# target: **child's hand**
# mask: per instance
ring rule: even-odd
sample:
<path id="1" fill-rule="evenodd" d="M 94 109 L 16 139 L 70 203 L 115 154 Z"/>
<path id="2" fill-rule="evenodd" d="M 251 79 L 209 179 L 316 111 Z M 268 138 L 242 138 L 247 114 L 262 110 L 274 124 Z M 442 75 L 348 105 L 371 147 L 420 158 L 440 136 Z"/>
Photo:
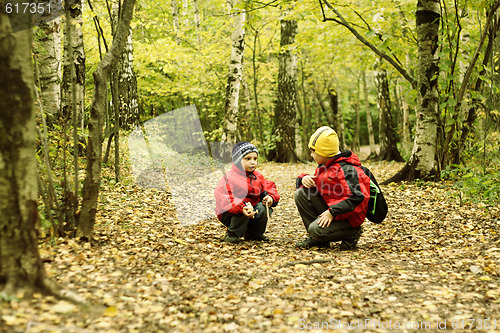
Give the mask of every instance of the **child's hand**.
<path id="1" fill-rule="evenodd" d="M 248 217 L 254 217 L 255 213 L 256 215 L 258 211 L 254 211 L 253 207 L 248 201 L 245 206 L 244 208 L 243 206 L 243 214 Z"/>
<path id="2" fill-rule="evenodd" d="M 302 178 L 302 185 L 307 188 L 311 188 L 316 186 L 315 180 L 316 178 L 316 176 L 313 176 L 307 175 Z"/>
<path id="3" fill-rule="evenodd" d="M 327 210 L 320 214 L 317 224 L 322 228 L 327 228 L 331 223 L 333 219 L 333 216 L 329 210 Z"/>
<path id="4" fill-rule="evenodd" d="M 274 204 L 273 198 L 269 195 L 265 196 L 262 200 L 262 202 L 265 206 L 269 207 L 272 206 L 273 202 Z"/>

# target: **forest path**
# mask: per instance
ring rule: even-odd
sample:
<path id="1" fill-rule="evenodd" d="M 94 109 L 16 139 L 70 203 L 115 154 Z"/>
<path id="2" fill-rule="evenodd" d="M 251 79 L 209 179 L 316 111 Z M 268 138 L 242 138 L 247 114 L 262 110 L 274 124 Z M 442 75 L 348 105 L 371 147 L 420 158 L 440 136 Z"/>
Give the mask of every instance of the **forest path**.
<path id="1" fill-rule="evenodd" d="M 89 245 L 59 238 L 52 247 L 45 243 L 41 245 L 42 256 L 53 260 L 46 264 L 47 271 L 61 286 L 94 305 L 90 311 L 82 311 L 68 303 L 50 298 L 4 302 L 0 314 L 0 332 L 300 332 L 304 330 L 349 332 L 356 327 L 359 331 L 378 332 L 407 327 L 436 328 L 478 327 L 487 323 L 492 328 L 500 329 L 500 237 L 500 208 L 475 205 L 459 206 L 451 185 L 443 183 L 383 186 L 390 210 L 387 220 L 381 226 L 366 221 L 358 250 L 341 252 L 336 245 L 326 250 L 298 250 L 293 244 L 307 236 L 293 203 L 294 179 L 300 172 L 314 172 L 313 164 L 280 164 L 265 162 L 258 167 L 265 177 L 276 182 L 282 198 L 268 226 L 269 243 L 246 242 L 236 245 L 220 242 L 225 230 L 215 218 L 190 226 L 182 226 L 177 219 L 169 196 L 162 190 L 143 190 L 132 184 L 111 185 L 111 177 L 104 177 L 94 241 Z M 366 163 L 379 180 L 384 180 L 401 167 L 400 163 Z"/>

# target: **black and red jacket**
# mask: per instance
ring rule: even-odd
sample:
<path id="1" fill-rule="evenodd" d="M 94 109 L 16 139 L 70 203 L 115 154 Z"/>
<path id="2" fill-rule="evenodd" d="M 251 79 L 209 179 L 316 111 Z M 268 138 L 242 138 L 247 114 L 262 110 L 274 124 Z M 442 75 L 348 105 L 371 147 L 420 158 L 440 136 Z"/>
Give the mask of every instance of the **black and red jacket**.
<path id="1" fill-rule="evenodd" d="M 242 213 L 246 202 L 250 202 L 254 206 L 269 194 L 273 199 L 273 207 L 276 206 L 280 198 L 275 183 L 271 181 L 266 180 L 262 174 L 258 171 L 246 172 L 237 167 L 233 163 L 232 169 L 227 172 L 219 182 L 214 192 L 216 203 L 215 213 L 220 221 L 223 213 L 238 214 Z"/>
<path id="2" fill-rule="evenodd" d="M 328 160 L 326 164 L 318 166 L 315 172 L 315 177 L 316 189 L 323 198 L 329 207 L 330 212 L 334 216 L 334 220 L 347 220 L 354 228 L 360 226 L 365 220 L 370 193 L 370 179 L 361 168 L 361 163 L 357 155 L 350 151 L 344 151 Z M 301 174 L 297 179 L 297 187 L 302 187 L 302 179 L 306 174 Z"/>

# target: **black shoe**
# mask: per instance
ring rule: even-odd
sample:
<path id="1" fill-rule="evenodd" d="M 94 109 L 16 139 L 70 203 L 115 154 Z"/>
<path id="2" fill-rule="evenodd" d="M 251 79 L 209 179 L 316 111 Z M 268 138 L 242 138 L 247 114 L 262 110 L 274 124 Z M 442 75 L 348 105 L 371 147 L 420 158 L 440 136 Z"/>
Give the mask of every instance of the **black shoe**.
<path id="1" fill-rule="evenodd" d="M 256 235 L 258 236 L 252 235 L 246 235 L 245 238 L 246 241 L 251 241 L 253 240 L 258 241 L 262 241 L 266 242 L 270 240 L 269 237 L 268 237 L 263 234 L 261 235 Z"/>
<path id="2" fill-rule="evenodd" d="M 223 239 L 223 241 L 236 244 L 240 242 L 241 241 L 239 237 L 234 233 L 229 231 L 227 231 Z"/>
<path id="3" fill-rule="evenodd" d="M 342 241 L 339 247 L 340 250 L 350 250 L 356 248 L 358 242 L 361 235 L 363 231 L 361 227 L 360 227 L 355 234 Z"/>
<path id="4" fill-rule="evenodd" d="M 324 248 L 328 248 L 330 247 L 330 243 L 328 242 L 322 242 L 315 240 L 311 238 L 308 238 L 308 239 L 301 241 L 295 243 L 295 246 L 299 248 L 301 248 L 308 249 L 313 247 Z"/>

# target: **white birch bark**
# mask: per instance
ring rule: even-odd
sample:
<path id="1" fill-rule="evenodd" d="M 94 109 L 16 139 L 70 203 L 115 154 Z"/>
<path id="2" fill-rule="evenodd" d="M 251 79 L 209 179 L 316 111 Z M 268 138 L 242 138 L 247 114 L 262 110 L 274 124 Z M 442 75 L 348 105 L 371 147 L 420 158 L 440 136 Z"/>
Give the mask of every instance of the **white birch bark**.
<path id="1" fill-rule="evenodd" d="M 198 0 L 193 0 L 194 20 L 194 21 L 196 32 L 198 46 L 201 48 L 202 41 L 201 34 L 201 22 L 200 17 Z"/>
<path id="2" fill-rule="evenodd" d="M 134 71 L 133 62 L 133 53 L 132 30 L 130 30 L 125 47 L 120 59 L 119 59 L 117 71 L 119 84 L 118 86 L 120 115 L 121 117 L 120 122 L 122 127 L 128 128 L 129 125 L 133 125 L 137 123 L 139 118 L 139 111 L 137 87 L 137 79 Z"/>
<path id="3" fill-rule="evenodd" d="M 40 83 L 41 98 L 44 111 L 50 116 L 56 116 L 59 112 L 61 100 L 61 19 L 57 18 L 52 21 L 41 23 L 37 30 L 37 37 L 35 43 L 35 47 L 36 59 L 38 63 L 38 76 Z"/>
<path id="4" fill-rule="evenodd" d="M 138 124 L 139 112 L 137 86 L 137 79 L 134 71 L 133 60 L 133 52 L 132 29 L 130 28 L 123 51 L 113 71 L 113 75 L 116 94 L 117 104 L 119 115 L 119 127 L 122 128 L 129 129 L 131 125 Z M 113 30 L 116 31 L 118 24 L 118 11 L 119 9 L 117 1 L 113 5 L 112 18 Z"/>
<path id="5" fill-rule="evenodd" d="M 230 63 L 229 68 L 228 81 L 226 89 L 225 116 L 223 129 L 222 142 L 236 142 L 240 139 L 237 130 L 239 106 L 238 108 L 243 68 L 243 58 L 245 46 L 245 31 L 244 27 L 246 18 L 246 11 L 243 10 L 235 14 L 234 21 L 234 30 L 232 36 L 232 45 Z M 232 5 L 237 5 L 239 0 L 235 0 Z"/>
<path id="6" fill-rule="evenodd" d="M 189 1 L 187 0 L 182 0 L 182 10 L 181 15 L 183 19 L 183 23 L 186 28 L 189 24 L 188 13 Z"/>
<path id="7" fill-rule="evenodd" d="M 409 163 L 413 165 L 413 176 L 409 179 L 420 178 L 425 178 L 431 174 L 435 166 L 437 130 L 438 103 L 439 101 L 437 81 L 438 65 L 438 37 L 440 10 L 439 1 L 435 0 L 419 0 L 417 7 L 417 23 L 416 27 L 417 33 L 418 55 L 417 78 L 418 93 L 417 98 L 417 114 L 414 145 L 411 157 Z"/>
<path id="8" fill-rule="evenodd" d="M 86 60 L 84 48 L 82 28 L 82 7 L 81 2 L 75 1 L 70 6 L 70 12 L 71 22 L 65 22 L 66 28 L 64 31 L 65 38 L 64 39 L 63 72 L 61 88 L 61 115 L 70 119 L 72 114 L 77 114 L 78 123 L 83 123 L 84 103 L 85 81 L 85 60 Z M 71 83 L 72 79 L 71 74 L 71 66 L 74 66 L 75 78 L 75 92 L 76 110 L 72 111 L 72 106 L 73 100 Z M 70 49 L 73 53 L 73 64 L 71 60 Z M 71 45 L 68 44 L 71 40 Z"/>
<path id="9" fill-rule="evenodd" d="M 171 7 L 172 11 L 173 25 L 176 43 L 179 44 L 181 43 L 180 34 L 179 14 L 179 9 L 177 0 L 171 0 Z"/>
<path id="10" fill-rule="evenodd" d="M 410 151 L 412 142 L 411 143 L 410 131 L 409 108 L 409 104 L 408 104 L 406 96 L 403 94 L 403 90 L 401 86 L 398 87 L 399 91 L 399 95 L 401 96 L 401 104 L 403 116 L 402 140 L 403 148 L 405 152 L 409 152 Z"/>
<path id="11" fill-rule="evenodd" d="M 363 92 L 364 98 L 365 109 L 367 120 L 367 124 L 369 139 L 370 152 L 370 156 L 376 156 L 377 154 L 375 143 L 373 127 L 373 123 L 371 115 L 371 111 L 369 106 L 368 93 L 367 83 L 366 76 L 366 71 L 363 70 L 362 75 Z"/>

